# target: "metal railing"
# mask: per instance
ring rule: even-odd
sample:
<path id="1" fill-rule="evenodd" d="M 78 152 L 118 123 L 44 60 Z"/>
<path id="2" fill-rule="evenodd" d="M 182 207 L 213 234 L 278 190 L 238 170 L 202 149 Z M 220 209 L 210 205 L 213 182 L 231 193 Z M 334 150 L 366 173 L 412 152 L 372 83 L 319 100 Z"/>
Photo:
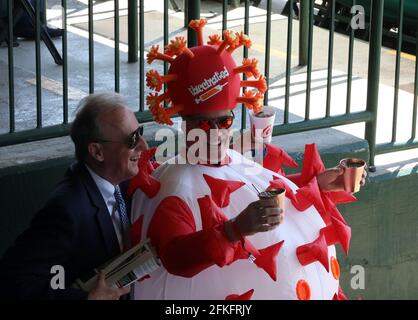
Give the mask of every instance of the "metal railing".
<path id="1" fill-rule="evenodd" d="M 347 80 L 347 92 L 345 114 L 332 116 L 331 111 L 334 42 L 335 0 L 328 1 L 331 6 L 328 46 L 328 61 L 325 116 L 319 119 L 311 119 L 312 66 L 314 21 L 314 0 L 302 0 L 300 4 L 299 65 L 306 65 L 307 78 L 306 83 L 306 97 L 304 118 L 298 122 L 290 122 L 290 91 L 292 71 L 292 41 L 294 20 L 292 9 L 287 19 L 287 43 L 285 81 L 285 95 L 283 123 L 274 126 L 273 135 L 280 135 L 356 123 L 366 123 L 365 137 L 370 145 L 370 165 L 374 166 L 374 159 L 377 154 L 418 147 L 418 141 L 415 141 L 418 87 L 418 62 L 415 68 L 413 119 L 411 138 L 408 142 L 400 143 L 396 140 L 400 70 L 400 59 L 402 51 L 402 33 L 404 0 L 399 1 L 399 29 L 397 35 L 396 68 L 395 73 L 395 96 L 393 113 L 392 142 L 376 145 L 376 132 L 380 77 L 380 56 L 381 58 L 384 1 L 372 0 L 371 9 L 368 76 L 367 106 L 365 111 L 351 112 L 351 100 L 353 73 L 353 54 L 355 31 L 350 29 L 349 36 Z M 68 82 L 67 1 L 61 0 L 64 34 L 62 40 L 62 93 L 63 97 L 62 112 L 62 124 L 42 127 L 42 105 L 47 102 L 42 100 L 41 53 L 41 35 L 42 27 L 39 0 L 35 7 L 35 23 L 36 39 L 35 43 L 36 69 L 36 128 L 23 131 L 16 131 L 15 122 L 15 95 L 14 84 L 17 80 L 14 73 L 14 56 L 13 41 L 8 41 L 9 133 L 0 134 L 0 146 L 67 135 L 69 131 Z M 145 109 L 144 66 L 145 39 L 144 34 L 146 27 L 144 20 L 144 0 L 128 0 L 128 62 L 137 62 L 139 57 L 138 76 L 140 80 L 138 89 L 139 105 L 136 114 L 140 123 L 152 121 L 151 113 Z M 93 0 L 88 0 L 88 43 L 89 93 L 95 92 L 95 65 L 93 11 Z M 114 0 L 114 91 L 120 91 L 119 0 Z M 266 7 L 265 69 L 264 73 L 269 84 L 270 77 L 272 0 L 267 0 Z M 185 23 L 200 16 L 200 0 L 185 0 Z M 169 0 L 164 0 L 163 31 L 163 44 L 169 44 Z M 8 39 L 13 39 L 13 0 L 7 0 L 8 20 Z M 222 30 L 226 30 L 228 18 L 228 0 L 222 0 Z M 244 33 L 249 34 L 250 0 L 245 0 Z M 246 127 L 246 108 L 242 106 L 241 129 Z M 196 43 L 195 32 L 189 32 L 189 46 Z M 288 0 L 288 4 L 291 9 L 297 0 Z M 242 57 L 248 57 L 248 49 L 244 48 Z M 265 105 L 269 102 L 268 92 L 265 96 Z M 165 72 L 168 64 L 164 64 Z M 356 6 L 356 0 L 351 3 Z"/>
<path id="2" fill-rule="evenodd" d="M 390 143 L 376 144 L 376 119 L 368 126 L 368 130 L 365 137 L 371 142 L 371 160 L 376 154 L 380 154 L 411 149 L 418 147 L 418 141 L 415 140 L 416 136 L 417 122 L 418 74 L 418 59 L 416 58 L 418 54 L 418 25 L 417 27 L 416 42 L 414 92 L 414 96 L 412 120 L 412 128 L 410 138 L 407 142 L 397 142 L 397 130 L 399 107 L 398 103 L 399 99 L 400 61 L 402 51 L 403 37 L 404 14 L 405 0 L 399 0 L 398 25 L 396 59 L 395 80 L 394 86 L 395 92 L 393 112 L 392 133 L 392 138 Z M 375 81 L 379 82 L 380 60 L 380 47 L 381 43 L 375 40 L 371 42 L 370 52 L 373 53 L 374 65 L 369 65 L 369 91 L 370 101 L 368 101 L 368 109 L 370 106 L 370 111 L 376 113 L 378 108 L 376 91 L 378 90 L 372 82 Z M 375 12 L 372 18 L 372 29 L 374 26 L 374 34 L 376 38 L 381 38 L 382 30 L 382 21 L 384 1 L 374 1 L 373 9 Z"/>

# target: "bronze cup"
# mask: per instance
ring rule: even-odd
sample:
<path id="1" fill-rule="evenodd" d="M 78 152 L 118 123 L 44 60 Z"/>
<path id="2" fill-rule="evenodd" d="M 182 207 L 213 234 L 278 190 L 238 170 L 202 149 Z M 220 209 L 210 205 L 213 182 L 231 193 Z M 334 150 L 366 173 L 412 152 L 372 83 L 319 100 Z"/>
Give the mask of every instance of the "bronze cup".
<path id="1" fill-rule="evenodd" d="M 348 192 L 353 193 L 360 191 L 360 185 L 362 178 L 362 176 L 366 166 L 366 162 L 364 160 L 355 158 L 347 158 L 340 160 L 340 164 L 344 169 L 343 179 L 344 181 L 344 190 Z"/>

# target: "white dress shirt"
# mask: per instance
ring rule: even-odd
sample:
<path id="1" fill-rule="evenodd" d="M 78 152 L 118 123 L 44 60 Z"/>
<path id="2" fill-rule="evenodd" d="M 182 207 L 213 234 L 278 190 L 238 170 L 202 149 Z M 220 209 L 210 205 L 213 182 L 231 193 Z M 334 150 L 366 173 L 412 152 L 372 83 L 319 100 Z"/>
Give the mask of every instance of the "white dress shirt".
<path id="1" fill-rule="evenodd" d="M 120 225 L 121 225 L 120 217 L 117 210 L 116 201 L 114 194 L 115 190 L 115 186 L 108 181 L 98 175 L 86 165 L 86 167 L 98 188 L 108 209 L 108 211 L 111 217 L 113 224 L 117 237 L 121 251 L 123 250 L 123 242 Z"/>

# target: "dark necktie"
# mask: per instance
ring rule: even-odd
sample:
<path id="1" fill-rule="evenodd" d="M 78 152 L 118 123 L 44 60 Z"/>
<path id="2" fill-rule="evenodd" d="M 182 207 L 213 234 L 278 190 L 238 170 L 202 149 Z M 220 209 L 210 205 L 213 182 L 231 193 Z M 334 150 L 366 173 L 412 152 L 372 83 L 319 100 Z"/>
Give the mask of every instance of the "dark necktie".
<path id="1" fill-rule="evenodd" d="M 130 233 L 130 222 L 127 214 L 126 205 L 121 193 L 120 190 L 119 185 L 115 187 L 114 197 L 115 197 L 118 214 L 119 214 L 120 222 L 121 233 L 123 241 L 124 251 L 130 248 L 131 244 Z"/>

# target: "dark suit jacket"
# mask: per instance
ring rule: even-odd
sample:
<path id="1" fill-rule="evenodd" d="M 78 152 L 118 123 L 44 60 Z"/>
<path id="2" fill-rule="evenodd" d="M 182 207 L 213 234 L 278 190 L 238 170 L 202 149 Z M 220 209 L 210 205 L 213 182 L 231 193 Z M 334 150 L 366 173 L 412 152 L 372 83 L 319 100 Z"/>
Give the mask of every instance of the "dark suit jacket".
<path id="1" fill-rule="evenodd" d="M 89 273 L 94 269 L 120 253 L 119 245 L 110 215 L 98 188 L 84 165 L 80 163 L 75 163 L 68 170 L 63 181 L 59 183 L 57 187 L 43 208 L 34 217 L 29 228 L 16 240 L 12 247 L 7 250 L 0 262 L 0 297 L 24 299 L 87 299 L 87 293 L 80 290 L 70 288 L 74 280 Z M 53 265 L 60 265 L 64 267 L 65 273 L 65 289 L 52 289 L 50 283 L 51 279 L 55 274 L 50 272 Z"/>

